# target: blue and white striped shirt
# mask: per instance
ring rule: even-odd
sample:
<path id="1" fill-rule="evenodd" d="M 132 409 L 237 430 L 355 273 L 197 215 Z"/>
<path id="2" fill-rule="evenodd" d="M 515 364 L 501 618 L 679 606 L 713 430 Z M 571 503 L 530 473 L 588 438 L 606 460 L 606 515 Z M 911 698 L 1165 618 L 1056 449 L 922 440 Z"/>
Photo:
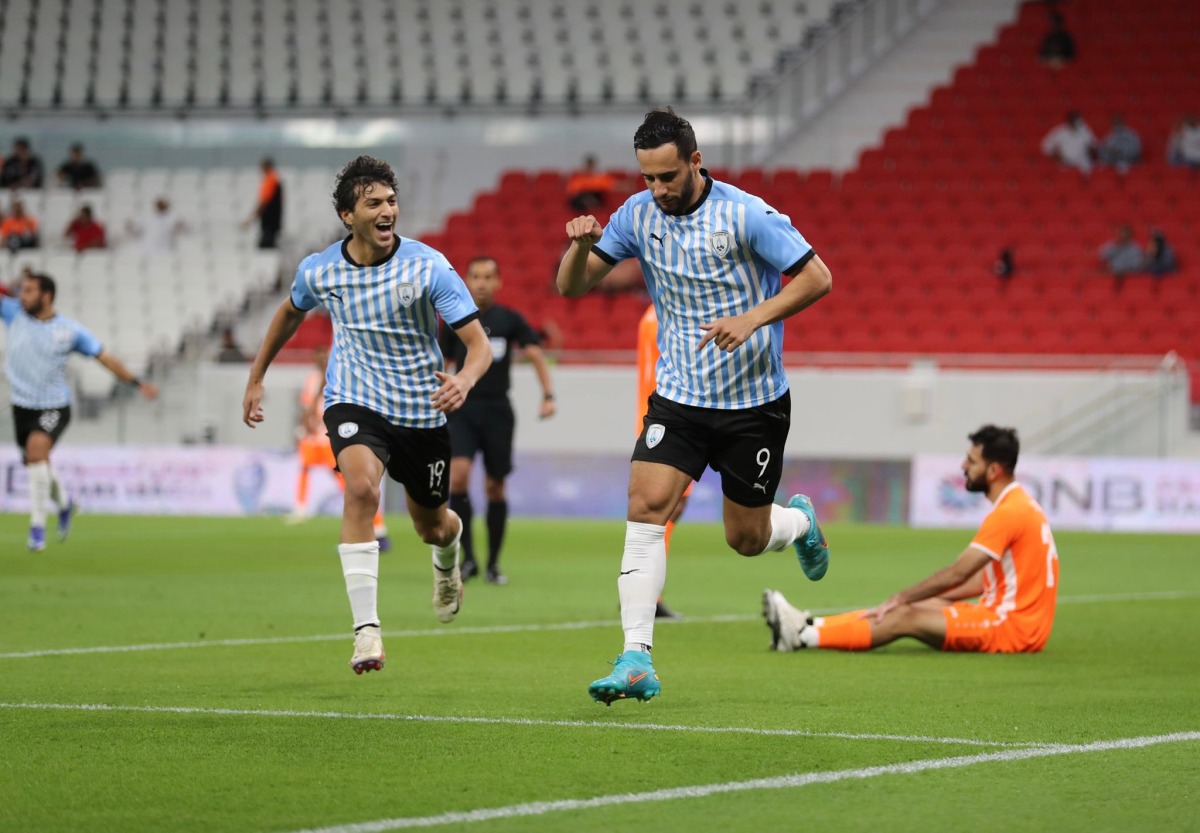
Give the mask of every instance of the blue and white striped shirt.
<path id="1" fill-rule="evenodd" d="M 711 180 L 705 170 L 706 186 L 700 202 L 688 215 L 667 215 L 657 206 L 649 190 L 634 195 L 614 213 L 593 251 L 610 265 L 634 256 L 639 260 L 659 321 L 658 342 L 660 358 L 655 372 L 658 395 L 680 404 L 719 409 L 746 409 L 776 400 L 789 390 L 782 360 L 783 322 L 758 329 L 744 344 L 728 354 L 709 342 L 699 353 L 696 348 L 704 333 L 699 326 L 723 317 L 739 315 L 779 293 L 782 283 L 781 274 L 801 268 L 813 255 L 813 249 L 787 218 L 760 199 L 725 183 Z"/>
<path id="2" fill-rule="evenodd" d="M 66 376 L 67 359 L 72 351 L 91 357 L 97 357 L 104 350 L 101 342 L 78 322 L 58 314 L 44 321 L 27 314 L 16 298 L 0 298 L 0 316 L 9 329 L 5 369 L 11 389 L 12 405 L 30 409 L 51 409 L 67 407 L 72 400 Z"/>
<path id="3" fill-rule="evenodd" d="M 401 237 L 392 257 L 368 267 L 354 263 L 346 249 L 349 238 L 301 261 L 291 291 L 292 303 L 301 311 L 323 306 L 330 311 L 335 333 L 326 375 L 325 407 L 342 402 L 367 408 L 396 425 L 415 428 L 430 428 L 445 424 L 445 417 L 430 401 L 440 384 L 433 373 L 445 367 L 437 341 L 439 315 L 454 328 L 462 327 L 479 313 L 464 283 L 441 253 L 418 241 Z"/>

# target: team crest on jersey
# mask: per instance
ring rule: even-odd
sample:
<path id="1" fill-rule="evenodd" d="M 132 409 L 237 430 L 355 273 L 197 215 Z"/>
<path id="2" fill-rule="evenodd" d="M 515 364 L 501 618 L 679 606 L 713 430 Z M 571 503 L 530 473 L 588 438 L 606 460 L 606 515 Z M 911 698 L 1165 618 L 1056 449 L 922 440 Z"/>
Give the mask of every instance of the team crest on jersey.
<path id="1" fill-rule="evenodd" d="M 358 432 L 359 427 L 356 423 L 350 422 L 343 423 L 338 426 L 338 433 L 341 438 L 349 438 Z"/>
<path id="2" fill-rule="evenodd" d="M 416 285 L 410 282 L 397 284 L 394 288 L 395 296 L 397 301 L 403 308 L 409 308 L 418 296 Z"/>
<path id="3" fill-rule="evenodd" d="M 646 443 L 648 448 L 654 448 L 663 438 L 665 434 L 665 427 L 660 424 L 653 424 L 648 427 L 646 434 Z"/>
<path id="4" fill-rule="evenodd" d="M 714 254 L 719 257 L 724 257 L 730 250 L 732 242 L 732 235 L 727 231 L 718 231 L 710 235 L 709 242 L 710 247 Z"/>

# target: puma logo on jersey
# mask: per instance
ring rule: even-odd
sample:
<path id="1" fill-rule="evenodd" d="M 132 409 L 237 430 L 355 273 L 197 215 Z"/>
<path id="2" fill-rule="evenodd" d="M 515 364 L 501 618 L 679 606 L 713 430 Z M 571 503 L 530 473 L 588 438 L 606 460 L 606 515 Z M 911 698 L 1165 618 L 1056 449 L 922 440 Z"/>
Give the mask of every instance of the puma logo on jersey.
<path id="1" fill-rule="evenodd" d="M 654 240 L 660 244 L 660 248 L 664 243 L 667 234 L 664 233 L 662 236 L 657 235 L 653 233 L 650 233 L 650 237 Z"/>

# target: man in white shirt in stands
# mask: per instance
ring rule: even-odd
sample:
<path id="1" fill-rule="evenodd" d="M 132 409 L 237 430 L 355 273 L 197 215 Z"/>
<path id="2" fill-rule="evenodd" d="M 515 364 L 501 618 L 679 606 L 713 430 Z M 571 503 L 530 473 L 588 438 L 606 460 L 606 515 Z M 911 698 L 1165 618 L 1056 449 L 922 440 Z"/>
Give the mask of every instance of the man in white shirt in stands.
<path id="1" fill-rule="evenodd" d="M 1085 174 L 1090 174 L 1097 151 L 1097 139 L 1093 133 L 1077 111 L 1069 111 L 1065 121 L 1050 131 L 1041 143 L 1041 151 L 1045 155 L 1056 159 L 1064 165 L 1075 168 Z"/>

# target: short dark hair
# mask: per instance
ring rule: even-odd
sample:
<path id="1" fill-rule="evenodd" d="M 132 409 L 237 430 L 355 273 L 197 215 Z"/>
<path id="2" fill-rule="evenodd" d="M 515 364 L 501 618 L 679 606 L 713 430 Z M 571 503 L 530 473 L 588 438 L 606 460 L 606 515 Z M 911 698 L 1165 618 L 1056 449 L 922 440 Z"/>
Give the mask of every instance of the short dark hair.
<path id="1" fill-rule="evenodd" d="M 486 254 L 480 254 L 472 258 L 467 264 L 467 268 L 468 270 L 477 263 L 491 262 L 495 264 L 496 273 L 499 274 L 500 269 L 498 260 L 493 256 Z"/>
<path id="2" fill-rule="evenodd" d="M 364 155 L 356 158 L 347 164 L 337 176 L 332 196 L 335 208 L 340 219 L 342 213 L 353 211 L 360 193 L 369 186 L 375 183 L 381 183 L 395 190 L 397 186 L 396 176 L 390 165 L 379 159 Z"/>
<path id="3" fill-rule="evenodd" d="M 44 273 L 33 273 L 33 274 L 25 276 L 24 280 L 31 280 L 37 282 L 39 286 L 39 291 L 44 294 L 49 294 L 52 300 L 56 297 L 56 284 L 52 277 Z"/>
<path id="4" fill-rule="evenodd" d="M 689 122 L 676 114 L 671 107 L 654 109 L 647 113 L 642 124 L 635 133 L 634 142 L 634 150 L 650 150 L 672 142 L 676 145 L 680 159 L 688 160 L 697 149 L 697 144 L 693 128 Z"/>
<path id="5" fill-rule="evenodd" d="M 980 447 L 984 461 L 997 463 L 1011 474 L 1015 471 L 1019 453 L 1019 441 L 1016 429 L 988 424 L 967 436 L 971 443 Z"/>

